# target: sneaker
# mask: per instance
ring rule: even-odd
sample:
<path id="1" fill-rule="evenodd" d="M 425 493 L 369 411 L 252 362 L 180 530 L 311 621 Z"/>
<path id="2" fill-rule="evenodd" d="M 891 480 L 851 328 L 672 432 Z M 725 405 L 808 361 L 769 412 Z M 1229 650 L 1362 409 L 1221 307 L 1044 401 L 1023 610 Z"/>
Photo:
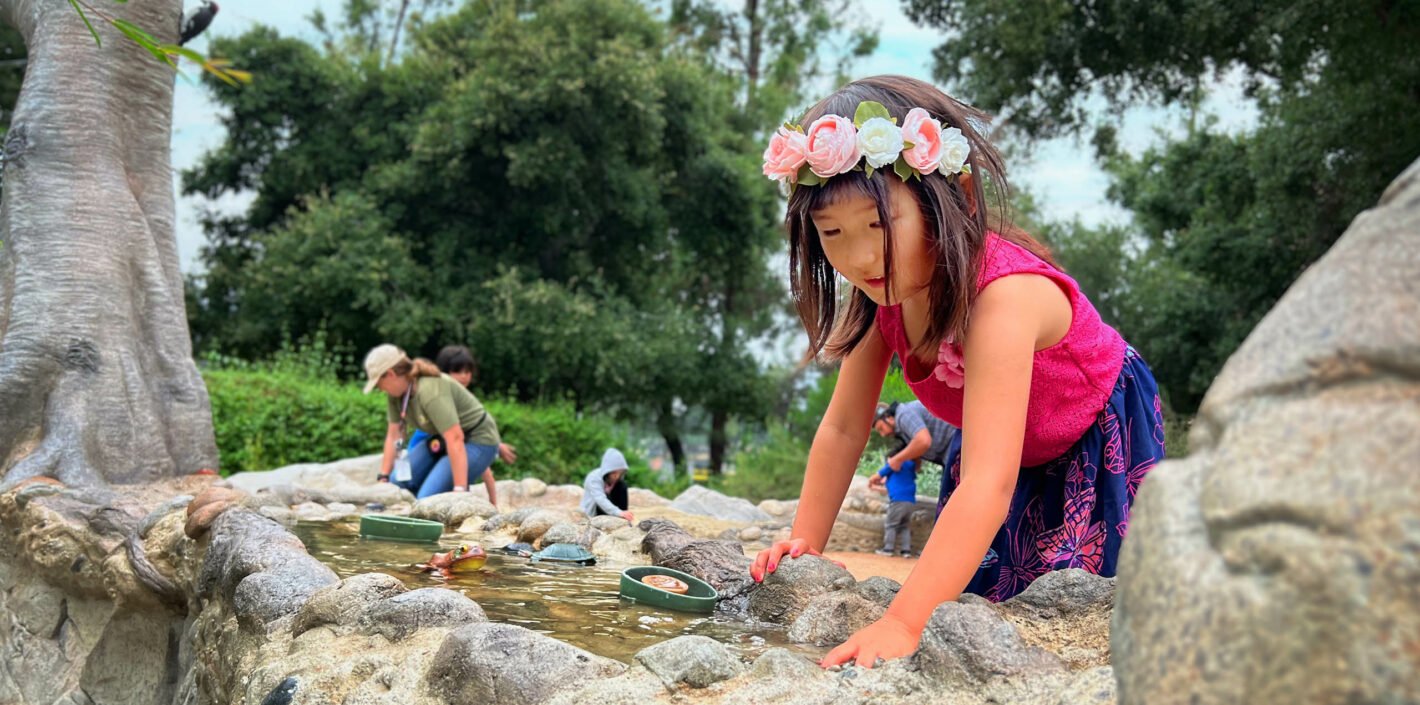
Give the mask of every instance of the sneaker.
<path id="1" fill-rule="evenodd" d="M 902 551 L 899 555 L 903 558 L 910 558 L 914 557 L 914 553 L 910 551 Z"/>
<path id="2" fill-rule="evenodd" d="M 893 550 L 879 548 L 874 552 L 878 555 L 889 556 L 893 556 L 894 554 Z"/>

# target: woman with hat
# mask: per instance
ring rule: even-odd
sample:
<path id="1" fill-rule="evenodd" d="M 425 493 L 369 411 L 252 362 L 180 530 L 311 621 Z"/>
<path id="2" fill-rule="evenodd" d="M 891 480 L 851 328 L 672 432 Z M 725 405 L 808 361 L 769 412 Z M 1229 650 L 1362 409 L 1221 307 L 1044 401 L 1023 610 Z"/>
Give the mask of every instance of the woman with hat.
<path id="1" fill-rule="evenodd" d="M 466 492 L 471 474 L 481 474 L 491 502 L 496 505 L 496 487 L 490 466 L 499 449 L 500 439 L 496 423 L 478 399 L 461 384 L 440 372 L 434 364 L 421 358 L 412 360 L 394 345 L 384 344 L 376 347 L 367 354 L 364 365 L 369 380 L 363 391 L 368 394 L 377 387 L 388 395 L 387 417 L 389 422 L 378 480 L 393 481 L 422 498 L 449 491 Z M 409 428 L 442 435 L 448 452 L 438 460 L 431 454 L 427 442 L 406 450 L 404 445 Z"/>

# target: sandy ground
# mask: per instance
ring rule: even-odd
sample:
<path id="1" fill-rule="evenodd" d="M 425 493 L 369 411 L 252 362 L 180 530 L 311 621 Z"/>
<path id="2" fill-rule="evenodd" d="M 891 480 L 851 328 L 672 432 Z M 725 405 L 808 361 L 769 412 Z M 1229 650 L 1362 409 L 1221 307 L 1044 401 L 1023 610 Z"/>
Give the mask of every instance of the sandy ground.
<path id="1" fill-rule="evenodd" d="M 825 552 L 825 557 L 842 562 L 856 579 L 862 580 L 872 576 L 882 576 L 904 583 L 912 569 L 917 563 L 917 558 L 905 558 L 881 556 L 873 553 L 845 552 Z"/>

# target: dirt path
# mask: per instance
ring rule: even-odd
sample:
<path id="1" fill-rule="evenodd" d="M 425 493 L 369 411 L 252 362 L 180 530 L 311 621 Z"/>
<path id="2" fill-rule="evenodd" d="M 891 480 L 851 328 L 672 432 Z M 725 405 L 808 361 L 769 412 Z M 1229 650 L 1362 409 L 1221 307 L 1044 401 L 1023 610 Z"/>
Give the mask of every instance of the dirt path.
<path id="1" fill-rule="evenodd" d="M 862 580 L 872 576 L 880 576 L 887 577 L 901 583 L 905 581 L 918 559 L 881 556 L 873 553 L 847 552 L 826 552 L 824 556 L 843 563 L 856 579 Z"/>

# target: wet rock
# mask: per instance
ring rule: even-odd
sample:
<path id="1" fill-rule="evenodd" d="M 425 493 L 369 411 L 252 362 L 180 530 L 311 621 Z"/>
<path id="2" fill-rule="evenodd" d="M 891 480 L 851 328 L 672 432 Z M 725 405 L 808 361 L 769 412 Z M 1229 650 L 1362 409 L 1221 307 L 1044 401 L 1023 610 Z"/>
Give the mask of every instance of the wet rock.
<path id="1" fill-rule="evenodd" d="M 915 659 L 923 674 L 943 684 L 959 686 L 981 685 L 995 678 L 1037 675 L 1063 671 L 1064 667 L 1059 658 L 1041 648 L 1026 645 L 1015 628 L 989 607 L 982 605 L 965 605 L 958 602 L 946 602 L 936 608 L 923 633 Z"/>
<path id="2" fill-rule="evenodd" d="M 260 515 L 271 519 L 279 523 L 286 525 L 291 525 L 295 523 L 297 519 L 296 515 L 293 510 L 282 505 L 272 505 L 270 506 L 262 506 L 257 510 Z"/>
<path id="3" fill-rule="evenodd" d="M 892 579 L 880 576 L 872 576 L 856 584 L 853 589 L 856 594 L 870 602 L 885 608 L 889 607 L 892 601 L 902 586 Z"/>
<path id="4" fill-rule="evenodd" d="M 575 687 L 589 680 L 617 676 L 625 670 L 625 665 L 593 654 L 518 626 L 492 623 L 481 623 L 461 627 L 450 632 L 432 659 L 428 672 L 428 688 L 434 695 L 450 702 L 485 703 L 492 705 L 532 705 L 547 701 L 559 690 Z"/>
<path id="5" fill-rule="evenodd" d="M 700 485 L 695 485 L 684 491 L 671 502 L 670 507 L 684 513 L 713 517 L 726 520 L 751 522 L 770 521 L 772 517 L 748 501 L 740 498 L 730 497 Z"/>
<path id="6" fill-rule="evenodd" d="M 764 681 L 773 680 L 796 681 L 805 682 L 823 678 L 825 674 L 822 668 L 803 655 L 797 654 L 786 649 L 777 647 L 766 650 L 753 664 L 749 672 L 751 679 Z"/>
<path id="7" fill-rule="evenodd" d="M 566 512 L 551 510 L 539 510 L 531 513 L 523 519 L 519 526 L 518 535 L 519 542 L 536 544 L 548 530 L 555 525 L 567 521 Z"/>
<path id="8" fill-rule="evenodd" d="M 695 688 L 704 688 L 715 683 L 735 677 L 744 670 L 743 665 L 720 642 L 705 636 L 687 634 L 647 648 L 636 654 L 635 659 L 661 679 L 668 689 L 682 684 Z"/>
<path id="9" fill-rule="evenodd" d="M 448 526 L 458 526 L 471 517 L 485 518 L 494 516 L 498 513 L 495 507 L 486 500 L 467 492 L 448 492 L 417 500 L 411 512 L 411 516 L 434 521 L 439 521 Z"/>
<path id="10" fill-rule="evenodd" d="M 398 641 L 420 629 L 432 627 L 451 628 L 467 624 L 487 621 L 487 616 L 478 604 L 458 592 L 442 588 L 423 588 L 394 595 L 370 605 L 359 617 L 360 632 L 368 634 L 379 634 L 392 641 Z"/>
<path id="11" fill-rule="evenodd" d="M 347 578 L 335 584 L 318 589 L 300 608 L 293 623 L 292 634 L 298 636 L 312 628 L 326 625 L 353 626 L 361 614 L 373 604 L 405 592 L 406 588 L 397 578 L 381 573 L 366 573 Z"/>
<path id="12" fill-rule="evenodd" d="M 1113 607 L 1115 588 L 1115 579 L 1102 577 L 1080 569 L 1067 569 L 1049 572 L 1033 581 L 1027 588 L 1008 602 L 1031 607 L 1038 615 L 1045 617 L 1057 617 L 1091 611 L 1108 610 Z"/>
<path id="13" fill-rule="evenodd" d="M 630 523 L 623 518 L 618 516 L 601 515 L 591 519 L 592 526 L 603 532 L 611 533 L 623 528 L 630 526 Z"/>
<path id="14" fill-rule="evenodd" d="M 750 616 L 761 621 L 782 624 L 792 624 L 812 598 L 833 591 L 852 587 L 857 583 L 847 570 L 825 559 L 810 555 L 804 555 L 796 558 L 782 560 L 775 571 L 766 576 L 763 582 L 749 593 L 748 610 Z"/>
<path id="15" fill-rule="evenodd" d="M 850 590 L 842 590 L 817 596 L 808 603 L 792 623 L 788 631 L 788 637 L 792 642 L 826 646 L 836 645 L 845 641 L 855 632 L 879 619 L 885 611 L 884 607 L 869 601 Z"/>
<path id="16" fill-rule="evenodd" d="M 565 522 L 561 522 L 548 529 L 541 538 L 541 545 L 544 547 L 557 543 L 567 543 L 580 544 L 579 539 L 581 532 L 578 526 Z"/>
<path id="17" fill-rule="evenodd" d="M 1151 471 L 1138 493 L 1121 557 L 1113 632 L 1113 658 L 1123 704 L 1170 702 L 1186 691 L 1197 705 L 1250 702 L 1308 705 L 1338 702 L 1420 702 L 1420 521 L 1416 520 L 1420 497 L 1420 342 L 1420 165 L 1418 160 L 1390 185 L 1375 208 L 1360 214 L 1329 252 L 1303 273 L 1224 366 L 1202 402 L 1186 459 L 1164 462 Z"/>
<path id="18" fill-rule="evenodd" d="M 307 502 L 292 507 L 292 511 L 298 521 L 328 521 L 331 516 L 330 512 L 322 505 L 314 502 Z"/>
<path id="19" fill-rule="evenodd" d="M 357 514 L 357 505 L 346 502 L 333 502 L 326 506 L 331 515 L 331 520 L 342 520 Z"/>

